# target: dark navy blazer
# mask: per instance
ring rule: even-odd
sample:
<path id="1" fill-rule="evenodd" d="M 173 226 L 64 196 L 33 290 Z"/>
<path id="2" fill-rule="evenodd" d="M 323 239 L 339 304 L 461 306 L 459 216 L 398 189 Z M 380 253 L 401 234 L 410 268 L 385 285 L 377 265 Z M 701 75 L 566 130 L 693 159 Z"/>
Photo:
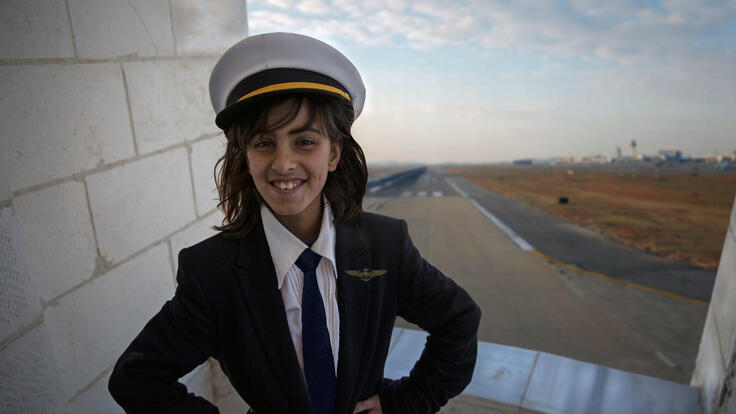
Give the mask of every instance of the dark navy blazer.
<path id="1" fill-rule="evenodd" d="M 239 240 L 227 239 L 220 233 L 180 252 L 176 293 L 147 324 L 118 360 L 109 382 L 109 390 L 116 401 L 129 413 L 217 413 L 218 409 L 204 399 L 191 393 L 177 380 L 211 356 L 218 360 L 235 389 L 256 413 L 313 413 L 291 337 L 270 251 L 260 222 L 249 235 Z M 405 221 L 363 212 L 357 219 L 336 225 L 337 294 L 340 317 L 340 341 L 334 414 L 351 414 L 356 402 L 379 393 L 384 413 L 434 413 L 452 397 L 460 393 L 470 381 L 475 364 L 480 310 L 465 291 L 424 260 L 411 242 Z M 383 379 L 383 372 L 396 315 L 416 324 L 430 333 L 424 351 L 408 377 L 394 381 Z M 385 274 L 365 281 L 344 271 L 362 269 L 387 270 Z"/>

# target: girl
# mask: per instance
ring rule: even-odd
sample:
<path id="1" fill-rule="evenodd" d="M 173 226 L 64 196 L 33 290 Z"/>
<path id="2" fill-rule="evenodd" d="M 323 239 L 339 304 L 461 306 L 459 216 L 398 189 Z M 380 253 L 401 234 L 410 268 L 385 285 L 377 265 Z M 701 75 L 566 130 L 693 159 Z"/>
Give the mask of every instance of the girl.
<path id="1" fill-rule="evenodd" d="M 177 380 L 211 356 L 217 359 L 239 395 L 258 413 L 434 413 L 469 383 L 475 363 L 480 310 L 466 292 L 421 258 L 409 237 L 405 221 L 363 212 L 361 206 L 368 176 L 363 152 L 349 132 L 363 105 L 365 94 L 360 74 L 341 53 L 316 39 L 288 33 L 271 33 L 247 38 L 232 47 L 219 60 L 209 81 L 217 125 L 224 130 L 228 143 L 217 177 L 220 205 L 225 215 L 220 233 L 180 252 L 176 293 L 150 321 L 118 360 L 109 382 L 110 393 L 127 412 L 216 413 L 218 408 L 191 393 Z M 396 315 L 430 332 L 424 351 L 408 377 L 393 381 L 382 377 Z"/>

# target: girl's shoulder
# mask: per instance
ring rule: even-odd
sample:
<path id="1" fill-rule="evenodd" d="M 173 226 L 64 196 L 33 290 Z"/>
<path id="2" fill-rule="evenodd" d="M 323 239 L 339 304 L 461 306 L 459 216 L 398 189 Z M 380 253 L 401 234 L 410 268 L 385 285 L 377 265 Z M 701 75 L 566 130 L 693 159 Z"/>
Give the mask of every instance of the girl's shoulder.
<path id="1" fill-rule="evenodd" d="M 179 261 L 185 260 L 195 263 L 232 263 L 236 260 L 238 251 L 239 240 L 225 237 L 224 233 L 218 232 L 210 237 L 183 249 L 179 253 Z"/>
<path id="2" fill-rule="evenodd" d="M 363 232 L 373 235 L 379 238 L 390 238 L 399 237 L 407 231 L 407 225 L 405 220 L 380 214 L 368 212 L 361 212 L 359 216 L 354 221 L 355 225 Z"/>

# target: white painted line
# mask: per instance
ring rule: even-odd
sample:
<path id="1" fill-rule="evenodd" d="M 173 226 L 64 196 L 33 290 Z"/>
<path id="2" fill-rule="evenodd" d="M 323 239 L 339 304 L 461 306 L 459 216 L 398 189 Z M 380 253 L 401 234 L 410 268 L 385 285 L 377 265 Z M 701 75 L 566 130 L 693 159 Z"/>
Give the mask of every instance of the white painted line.
<path id="1" fill-rule="evenodd" d="M 671 368 L 677 368 L 680 366 L 676 362 L 672 361 L 668 356 L 661 351 L 656 351 L 655 354 L 658 358 L 668 366 Z"/>
<path id="2" fill-rule="evenodd" d="M 427 196 L 427 192 L 425 191 L 419 191 L 418 193 L 417 191 L 417 196 L 420 197 L 425 197 Z"/>
<path id="3" fill-rule="evenodd" d="M 401 194 L 402 197 L 410 197 L 412 193 L 410 192 L 412 191 L 406 191 Z"/>
<path id="4" fill-rule="evenodd" d="M 375 187 L 374 187 L 369 190 L 370 193 L 373 193 L 381 189 L 382 187 L 383 186 L 379 185 Z"/>
<path id="5" fill-rule="evenodd" d="M 442 197 L 443 195 L 444 194 L 440 191 L 434 191 L 432 194 L 433 197 Z"/>
<path id="6" fill-rule="evenodd" d="M 491 213 L 484 208 L 453 182 L 445 177 L 446 180 L 451 187 L 465 198 L 469 200 L 476 208 L 479 211 L 491 221 L 512 241 L 520 248 L 525 251 L 530 251 L 535 250 L 534 247 L 525 240 Z"/>

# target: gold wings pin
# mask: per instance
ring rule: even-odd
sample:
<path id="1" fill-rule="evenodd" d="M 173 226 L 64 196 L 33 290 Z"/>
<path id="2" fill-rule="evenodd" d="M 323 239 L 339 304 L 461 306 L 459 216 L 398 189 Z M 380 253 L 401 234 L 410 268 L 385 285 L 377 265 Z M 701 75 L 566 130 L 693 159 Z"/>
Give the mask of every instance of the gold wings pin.
<path id="1" fill-rule="evenodd" d="M 363 281 L 368 281 L 374 277 L 381 276 L 387 273 L 387 270 L 373 270 L 365 268 L 361 270 L 344 270 L 348 275 L 359 278 Z"/>

